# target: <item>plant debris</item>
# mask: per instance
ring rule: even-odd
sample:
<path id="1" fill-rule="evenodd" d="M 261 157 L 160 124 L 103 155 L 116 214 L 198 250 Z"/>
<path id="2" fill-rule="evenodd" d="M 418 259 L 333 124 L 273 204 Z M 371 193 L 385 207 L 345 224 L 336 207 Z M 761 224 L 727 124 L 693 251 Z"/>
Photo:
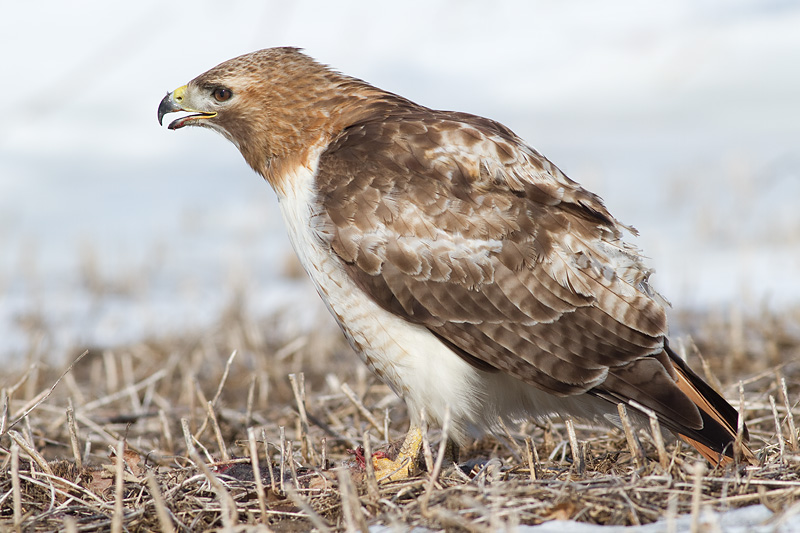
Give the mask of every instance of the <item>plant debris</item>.
<path id="1" fill-rule="evenodd" d="M 627 433 L 587 427 L 573 420 L 506 426 L 502 435 L 483 438 L 460 452 L 459 466 L 439 455 L 441 431 L 433 429 L 417 476 L 401 482 L 379 483 L 364 462 L 364 450 L 392 455 L 409 425 L 405 407 L 387 387 L 368 374 L 339 334 L 330 328 L 298 335 L 280 326 L 281 316 L 256 324 L 240 313 L 228 313 L 212 328 L 196 335 L 147 340 L 127 346 L 93 349 L 71 368 L 49 366 L 41 353 L 28 356 L 29 366 L 7 372 L 0 380 L 0 529 L 35 531 L 191 531 L 209 529 L 236 531 L 354 531 L 380 524 L 405 530 L 417 526 L 440 529 L 488 531 L 561 519 L 604 525 L 644 524 L 710 509 L 721 511 L 756 504 L 766 505 L 780 521 L 800 512 L 800 453 L 797 428 L 800 418 L 800 308 L 751 318 L 735 315 L 683 313 L 672 318 L 688 334 L 677 343 L 680 352 L 744 414 L 760 465 L 713 469 L 692 450 L 675 440 L 662 442 L 647 429 Z"/>

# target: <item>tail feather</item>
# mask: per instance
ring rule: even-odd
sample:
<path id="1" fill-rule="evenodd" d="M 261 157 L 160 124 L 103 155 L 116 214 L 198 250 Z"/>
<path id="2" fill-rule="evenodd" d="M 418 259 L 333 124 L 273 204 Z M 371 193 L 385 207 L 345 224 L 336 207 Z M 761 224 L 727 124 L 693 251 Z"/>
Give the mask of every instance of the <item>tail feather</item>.
<path id="1" fill-rule="evenodd" d="M 683 440 L 695 448 L 711 463 L 717 465 L 726 465 L 733 461 L 737 439 L 739 413 L 723 398 L 690 369 L 688 365 L 673 352 L 665 342 L 665 349 L 671 360 L 677 375 L 676 385 L 699 409 L 703 422 L 703 430 L 683 432 L 680 429 L 676 431 Z M 757 464 L 757 459 L 746 443 L 750 439 L 747 429 L 744 424 L 741 438 L 739 442 L 742 458 L 751 464 Z"/>

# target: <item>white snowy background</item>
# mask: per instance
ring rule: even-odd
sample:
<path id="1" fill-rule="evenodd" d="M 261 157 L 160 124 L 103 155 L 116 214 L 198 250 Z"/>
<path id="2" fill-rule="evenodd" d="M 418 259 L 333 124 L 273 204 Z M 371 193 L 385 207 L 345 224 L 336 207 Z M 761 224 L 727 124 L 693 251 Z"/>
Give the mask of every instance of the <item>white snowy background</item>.
<path id="1" fill-rule="evenodd" d="M 494 118 L 509 126 L 581 184 L 601 195 L 617 218 L 641 230 L 637 240 L 658 271 L 652 280 L 677 309 L 737 306 L 752 312 L 800 303 L 800 4 L 791 1 L 757 0 L 638 2 L 633 0 L 591 1 L 372 1 L 107 2 L 79 1 L 5 2 L 0 39 L 0 360 L 21 361 L 34 345 L 56 359 L 91 346 L 139 340 L 144 335 L 197 330 L 215 319 L 239 290 L 250 313 L 260 316 L 282 309 L 295 316 L 328 321 L 306 282 L 283 275 L 290 250 L 271 189 L 249 169 L 233 146 L 207 130 L 169 131 L 157 125 L 156 108 L 163 95 L 223 60 L 257 49 L 280 45 L 299 46 L 323 62 L 430 107 L 465 111 Z"/>

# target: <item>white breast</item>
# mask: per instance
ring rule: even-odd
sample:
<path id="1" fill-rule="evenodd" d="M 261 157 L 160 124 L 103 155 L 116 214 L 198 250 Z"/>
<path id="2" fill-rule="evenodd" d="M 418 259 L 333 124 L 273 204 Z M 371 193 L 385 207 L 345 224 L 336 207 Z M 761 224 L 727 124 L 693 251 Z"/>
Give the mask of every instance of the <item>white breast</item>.
<path id="1" fill-rule="evenodd" d="M 424 408 L 430 422 L 440 423 L 449 404 L 454 427 L 453 437 L 462 442 L 467 432 L 476 433 L 495 428 L 500 416 L 511 420 L 529 416 L 540 417 L 561 412 L 592 419 L 600 415 L 586 397 L 557 398 L 499 372 L 487 373 L 476 369 L 450 350 L 425 328 L 411 323 L 381 308 L 353 283 L 339 259 L 325 242 L 324 226 L 319 223 L 319 214 L 313 183 L 313 171 L 301 166 L 287 180 L 292 185 L 279 195 L 280 206 L 294 250 L 328 309 L 336 319 L 353 348 L 372 371 L 406 401 L 412 421 L 419 423 L 419 411 Z"/>

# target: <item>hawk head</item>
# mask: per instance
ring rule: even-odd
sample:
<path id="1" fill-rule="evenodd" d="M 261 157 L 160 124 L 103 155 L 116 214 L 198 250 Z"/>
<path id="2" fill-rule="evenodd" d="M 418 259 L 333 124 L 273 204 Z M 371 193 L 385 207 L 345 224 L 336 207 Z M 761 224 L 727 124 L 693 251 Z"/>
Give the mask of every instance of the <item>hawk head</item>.
<path id="1" fill-rule="evenodd" d="M 303 158 L 309 149 L 328 141 L 341 126 L 338 118 L 342 116 L 356 81 L 340 74 L 315 61 L 295 48 L 286 47 L 262 50 L 241 56 L 222 63 L 168 94 L 162 100 L 158 109 L 158 118 L 160 125 L 166 114 L 176 112 L 189 113 L 172 121 L 167 128 L 175 130 L 188 126 L 206 127 L 218 132 L 235 144 L 251 167 L 268 179 L 272 165 L 286 158 Z"/>

